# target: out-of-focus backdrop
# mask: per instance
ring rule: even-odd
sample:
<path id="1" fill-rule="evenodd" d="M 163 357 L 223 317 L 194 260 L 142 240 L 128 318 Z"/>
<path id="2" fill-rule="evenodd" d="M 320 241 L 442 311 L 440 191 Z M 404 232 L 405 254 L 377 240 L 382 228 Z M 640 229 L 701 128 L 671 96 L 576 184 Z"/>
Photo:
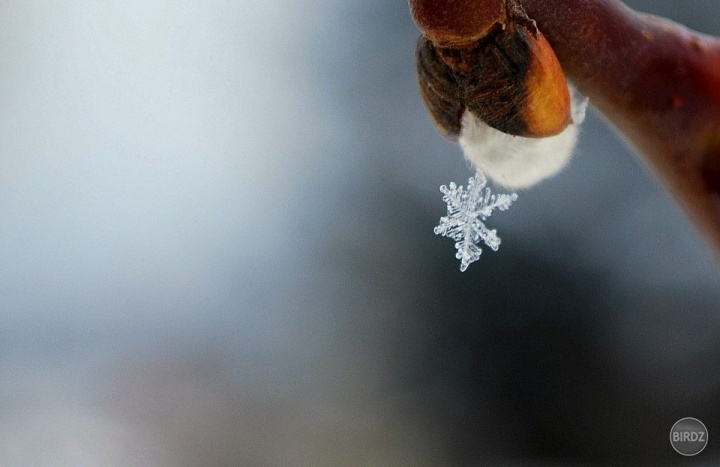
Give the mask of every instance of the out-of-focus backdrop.
<path id="1" fill-rule="evenodd" d="M 513 209 L 490 219 L 504 240 L 499 252 L 488 251 L 462 275 L 450 240 L 434 236 L 431 230 L 446 210 L 437 186 L 453 181 L 464 183 L 470 172 L 457 147 L 437 135 L 416 93 L 412 54 L 418 34 L 404 1 L 181 0 L 71 1 L 8 0 L 0 2 L 0 466 L 162 466 L 477 465 L 487 463 L 667 463 L 681 460 L 668 443 L 669 430 L 676 420 L 693 415 L 707 424 L 711 441 L 701 460 L 720 460 L 720 367 L 720 269 L 696 233 L 637 158 L 592 111 L 571 164 L 561 174 L 521 194 Z M 636 0 L 630 6 L 666 16 L 706 33 L 720 34 L 720 2 Z"/>

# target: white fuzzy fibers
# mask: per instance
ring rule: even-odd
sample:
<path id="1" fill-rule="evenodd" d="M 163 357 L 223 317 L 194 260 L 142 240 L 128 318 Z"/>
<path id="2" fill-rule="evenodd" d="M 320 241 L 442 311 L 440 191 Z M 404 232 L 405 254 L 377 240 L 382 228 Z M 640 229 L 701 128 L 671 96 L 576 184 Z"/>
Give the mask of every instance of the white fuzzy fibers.
<path id="1" fill-rule="evenodd" d="M 490 127 L 467 110 L 463 117 L 461 134 L 459 140 L 465 156 L 479 173 L 481 172 L 498 184 L 512 189 L 527 188 L 559 172 L 566 164 L 570 158 L 577 138 L 578 130 L 575 124 L 570 125 L 558 135 L 542 138 L 528 138 L 509 135 Z"/>

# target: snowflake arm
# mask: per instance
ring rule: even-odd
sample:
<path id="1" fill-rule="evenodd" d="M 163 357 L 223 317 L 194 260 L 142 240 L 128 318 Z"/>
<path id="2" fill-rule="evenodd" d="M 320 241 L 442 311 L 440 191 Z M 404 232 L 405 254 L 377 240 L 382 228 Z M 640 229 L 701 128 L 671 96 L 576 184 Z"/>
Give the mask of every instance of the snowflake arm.
<path id="1" fill-rule="evenodd" d="M 464 272 L 470 264 L 478 260 L 482 252 L 479 245 L 480 240 L 496 252 L 501 242 L 495 231 L 487 228 L 483 221 L 487 220 L 495 209 L 502 211 L 507 210 L 517 198 L 517 193 L 493 195 L 490 189 L 486 187 L 487 181 L 483 174 L 478 173 L 468 180 L 467 189 L 454 183 L 441 186 L 440 190 L 447 205 L 447 216 L 441 217 L 439 225 L 434 229 L 435 234 L 447 237 L 455 240 L 456 258 L 461 260 L 460 270 Z"/>

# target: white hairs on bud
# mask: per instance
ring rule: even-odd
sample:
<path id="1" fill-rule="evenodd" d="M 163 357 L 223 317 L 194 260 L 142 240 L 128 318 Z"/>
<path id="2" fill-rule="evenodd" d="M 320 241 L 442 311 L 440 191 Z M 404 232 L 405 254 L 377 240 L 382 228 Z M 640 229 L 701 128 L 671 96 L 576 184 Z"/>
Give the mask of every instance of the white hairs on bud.
<path id="1" fill-rule="evenodd" d="M 560 171 L 569 161 L 578 136 L 578 126 L 584 118 L 587 100 L 583 98 L 576 99 L 577 94 L 571 85 L 573 123 L 557 135 L 543 138 L 528 138 L 510 135 L 490 127 L 468 110 L 463 116 L 459 143 L 463 150 L 465 158 L 471 162 L 475 170 L 484 174 L 498 184 L 508 188 L 517 189 L 528 188 Z"/>

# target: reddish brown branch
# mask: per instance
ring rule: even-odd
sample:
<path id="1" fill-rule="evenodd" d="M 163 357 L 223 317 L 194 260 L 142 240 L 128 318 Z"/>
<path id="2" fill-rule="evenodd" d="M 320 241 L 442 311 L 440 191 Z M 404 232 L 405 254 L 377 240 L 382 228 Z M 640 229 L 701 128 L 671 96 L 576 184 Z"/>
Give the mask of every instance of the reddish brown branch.
<path id="1" fill-rule="evenodd" d="M 720 40 L 691 31 L 675 23 L 631 10 L 616 0 L 522 0 L 526 10 L 535 19 L 553 47 L 565 71 L 592 103 L 638 151 L 714 246 L 716 253 L 720 254 Z"/>

